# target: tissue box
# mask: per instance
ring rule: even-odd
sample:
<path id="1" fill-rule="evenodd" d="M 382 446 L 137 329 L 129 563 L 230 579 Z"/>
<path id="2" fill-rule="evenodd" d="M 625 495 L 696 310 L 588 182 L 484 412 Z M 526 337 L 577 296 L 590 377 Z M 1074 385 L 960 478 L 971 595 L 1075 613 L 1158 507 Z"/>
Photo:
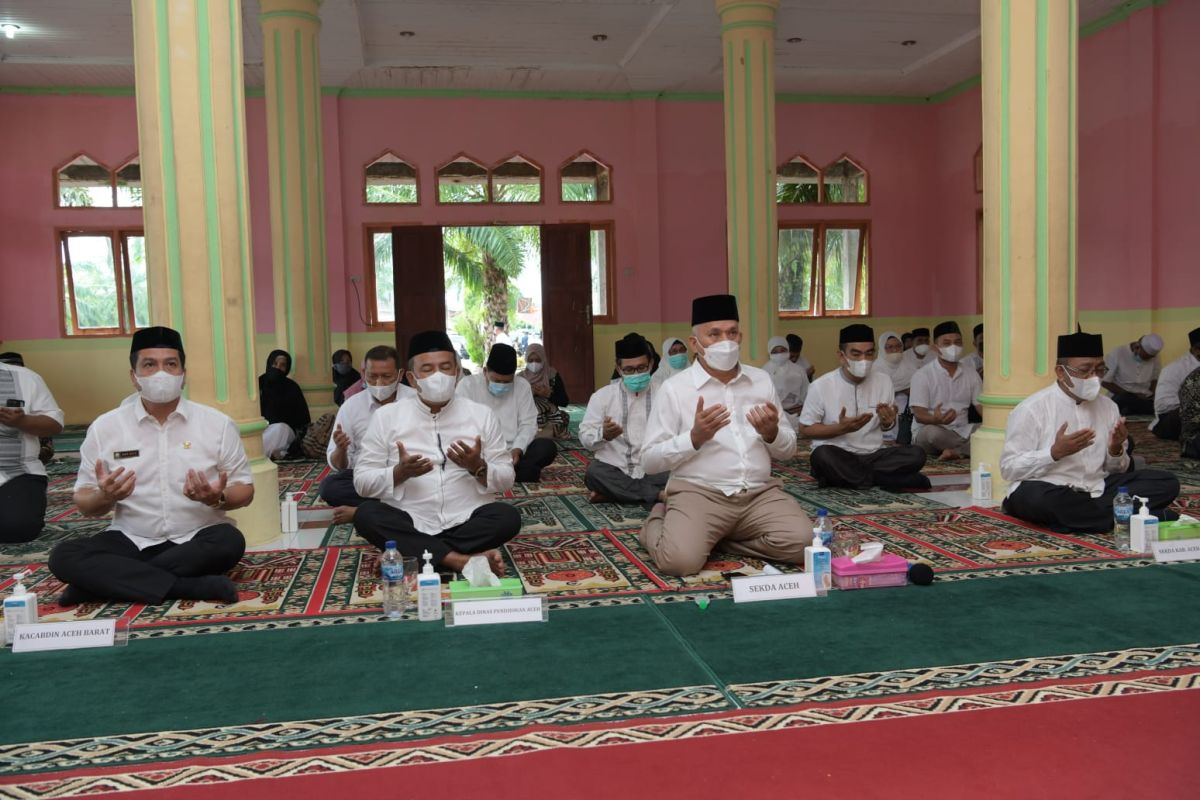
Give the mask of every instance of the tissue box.
<path id="1" fill-rule="evenodd" d="M 501 578 L 499 586 L 472 587 L 468 581 L 464 580 L 451 581 L 449 585 L 451 601 L 472 600 L 519 596 L 524 594 L 523 586 L 519 578 Z"/>
<path id="2" fill-rule="evenodd" d="M 878 561 L 862 564 L 856 564 L 847 556 L 832 559 L 832 569 L 834 584 L 838 589 L 880 588 L 906 585 L 908 565 L 906 560 L 894 554 L 885 552 Z"/>
<path id="3" fill-rule="evenodd" d="M 1200 539 L 1200 523 L 1177 521 L 1159 523 L 1159 541 L 1171 541 L 1193 539 Z"/>

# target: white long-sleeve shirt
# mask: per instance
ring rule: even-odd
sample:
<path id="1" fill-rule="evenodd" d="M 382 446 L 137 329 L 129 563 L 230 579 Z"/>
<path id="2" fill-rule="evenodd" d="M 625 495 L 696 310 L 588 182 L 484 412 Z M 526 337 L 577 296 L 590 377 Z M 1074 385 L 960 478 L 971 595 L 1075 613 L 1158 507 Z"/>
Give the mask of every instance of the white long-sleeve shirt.
<path id="1" fill-rule="evenodd" d="M 80 466 L 74 490 L 97 487 L 96 464 L 102 460 L 109 473 L 121 467 L 135 472 L 135 488 L 130 496 L 116 503 L 112 528 L 120 531 L 141 550 L 169 540 L 178 544 L 191 540 L 200 529 L 232 521 L 223 511 L 185 497 L 184 488 L 189 468 L 200 472 L 207 481 L 216 482 L 221 471 L 227 474 L 228 485 L 251 484 L 253 480 L 237 427 L 229 417 L 214 408 L 182 399 L 163 425 L 147 412 L 141 401 L 123 405 L 98 417 L 88 430 L 80 451 Z M 259 502 L 274 502 L 269 497 Z"/>
<path id="2" fill-rule="evenodd" d="M 771 458 L 783 460 L 795 455 L 796 432 L 783 421 L 783 415 L 774 386 L 769 376 L 759 368 L 741 364 L 739 375 L 725 385 L 708 374 L 698 361 L 688 369 L 666 381 L 655 400 L 642 453 L 642 466 L 648 474 L 671 471 L 673 477 L 714 488 L 727 495 L 760 488 L 770 480 Z M 697 450 L 692 446 L 691 435 L 698 400 L 702 396 L 706 408 L 723 404 L 731 413 L 730 422 Z M 780 414 L 780 424 L 774 442 L 766 443 L 745 417 L 750 409 L 763 404 L 772 404 Z"/>
<path id="3" fill-rule="evenodd" d="M 537 410 L 529 382 L 520 376 L 515 376 L 512 385 L 513 389 L 500 397 L 489 393 L 487 373 L 483 371 L 463 378 L 456 389 L 456 396 L 463 397 L 489 408 L 497 418 L 508 450 L 516 449 L 524 452 L 537 433 Z"/>
<path id="4" fill-rule="evenodd" d="M 1055 383 L 1024 399 L 1009 415 L 1000 466 L 1002 478 L 1010 482 L 1008 494 L 1012 494 L 1023 480 L 1037 480 L 1087 491 L 1093 498 L 1103 494 L 1105 475 L 1125 471 L 1129 465 L 1129 458 L 1122 444 L 1121 456 L 1111 457 L 1108 451 L 1111 434 L 1121 415 L 1112 399 L 1102 396 L 1088 402 L 1078 403 Z M 1055 461 L 1050 453 L 1059 429 L 1065 422 L 1067 435 L 1086 428 L 1095 433 L 1093 443 L 1083 450 Z"/>
<path id="5" fill-rule="evenodd" d="M 1189 351 L 1171 363 L 1161 371 L 1154 396 L 1154 406 L 1156 417 L 1154 421 L 1150 426 L 1151 431 L 1158 423 L 1158 418 L 1164 414 L 1180 407 L 1179 393 L 1183 382 L 1190 373 L 1200 367 L 1200 361 Z"/>
<path id="6" fill-rule="evenodd" d="M 579 429 L 579 438 L 582 444 L 594 453 L 597 460 L 615 467 L 636 480 L 644 477 L 641 454 L 654 398 L 662 389 L 651 386 L 639 393 L 630 392 L 619 379 L 595 391 L 590 399 Z M 606 416 L 621 426 L 624 431 L 611 441 L 605 441 L 603 433 L 603 421 Z"/>
<path id="7" fill-rule="evenodd" d="M 883 447 L 883 434 L 879 417 L 876 410 L 879 404 L 893 404 L 895 398 L 890 378 L 885 374 L 871 370 L 861 383 L 856 384 L 846 378 L 843 369 L 839 368 L 820 377 L 811 385 L 800 419 L 800 425 L 837 424 L 843 407 L 848 418 L 864 413 L 872 413 L 872 419 L 857 431 L 826 439 L 813 439 L 812 449 L 829 444 L 834 445 L 856 454 L 874 453 Z"/>
<path id="8" fill-rule="evenodd" d="M 409 514 L 418 530 L 435 535 L 465 522 L 476 508 L 493 501 L 495 494 L 511 488 L 515 479 L 513 463 L 498 422 L 489 409 L 462 397 L 455 397 L 436 414 L 417 397 L 407 397 L 380 408 L 373 416 L 358 453 L 354 474 L 354 489 L 364 497 L 375 498 Z M 487 487 L 483 486 L 468 472 L 448 458 L 448 450 L 455 442 L 462 441 L 473 444 L 476 437 L 481 438 L 481 456 L 487 465 Z M 402 443 L 408 455 L 422 456 L 433 463 L 433 470 L 394 485 L 392 470 L 399 461 L 397 442 Z"/>
<path id="9" fill-rule="evenodd" d="M 334 424 L 334 431 L 340 426 L 351 441 L 347 453 L 347 463 L 346 468 L 350 469 L 354 467 L 360 445 L 366 434 L 371 418 L 376 411 L 389 404 L 381 404 L 372 397 L 369 391 L 364 391 L 347 398 L 337 412 Z M 417 394 L 414 389 L 402 384 L 397 387 L 397 393 L 391 402 L 395 403 L 407 397 L 413 397 Z M 327 448 L 327 462 L 331 468 L 338 469 L 331 459 L 337 448 L 335 437 L 331 433 Z"/>
<path id="10" fill-rule="evenodd" d="M 911 379 L 909 407 L 921 407 L 933 413 L 940 404 L 943 411 L 953 409 L 957 412 L 955 419 L 947 425 L 942 426 L 965 438 L 969 438 L 974 428 L 968 417 L 968 407 L 977 404 L 978 397 L 982 390 L 982 380 L 975 370 L 958 365 L 952 377 L 947 370 L 935 356 L 933 361 L 917 371 Z M 913 425 L 913 436 L 925 425 L 914 420 Z"/>
<path id="11" fill-rule="evenodd" d="M 24 367 L 0 363 L 0 407 L 4 406 L 9 399 L 23 401 L 22 409 L 27 416 L 46 416 L 62 424 L 65 417 L 44 381 L 38 374 Z M 46 470 L 39 458 L 40 444 L 37 436 L 0 423 L 0 487 L 9 480 L 23 474 L 46 475 Z"/>
<path id="12" fill-rule="evenodd" d="M 1148 394 L 1153 382 L 1159 378 L 1160 370 L 1160 359 L 1158 355 L 1148 360 L 1139 360 L 1127 343 L 1111 350 L 1104 359 L 1108 372 L 1104 381 L 1118 386 L 1128 392 L 1136 394 Z"/>

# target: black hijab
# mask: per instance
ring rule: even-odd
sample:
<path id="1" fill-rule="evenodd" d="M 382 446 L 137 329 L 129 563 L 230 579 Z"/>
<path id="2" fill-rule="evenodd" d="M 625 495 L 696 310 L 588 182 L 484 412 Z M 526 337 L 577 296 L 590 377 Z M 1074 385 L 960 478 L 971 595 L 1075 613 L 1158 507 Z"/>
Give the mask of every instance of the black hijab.
<path id="1" fill-rule="evenodd" d="M 265 372 L 258 378 L 260 394 L 260 412 L 267 421 L 272 424 L 280 422 L 287 424 L 299 433 L 310 424 L 310 416 L 306 400 L 300 387 L 286 375 L 290 372 L 292 361 L 291 357 L 286 351 L 273 350 L 268 357 Z M 273 363 L 280 354 L 286 358 L 287 362 L 283 371 L 274 367 Z"/>
<path id="2" fill-rule="evenodd" d="M 338 372 L 337 365 L 341 356 L 353 357 L 348 350 L 343 349 L 335 352 L 332 357 L 333 364 L 332 371 L 332 378 L 334 385 L 334 394 L 335 404 L 339 406 L 343 404 L 345 391 L 362 379 L 361 374 L 351 364 L 345 373 Z"/>

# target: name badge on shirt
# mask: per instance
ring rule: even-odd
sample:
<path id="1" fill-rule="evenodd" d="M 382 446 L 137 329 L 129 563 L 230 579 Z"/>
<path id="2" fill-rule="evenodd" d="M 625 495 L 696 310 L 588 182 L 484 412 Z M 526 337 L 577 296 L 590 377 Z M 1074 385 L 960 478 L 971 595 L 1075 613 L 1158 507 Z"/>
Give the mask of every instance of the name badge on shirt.
<path id="1" fill-rule="evenodd" d="M 114 451 L 113 456 L 114 460 L 119 460 L 139 457 L 141 451 L 137 450 L 126 450 L 122 451 Z"/>

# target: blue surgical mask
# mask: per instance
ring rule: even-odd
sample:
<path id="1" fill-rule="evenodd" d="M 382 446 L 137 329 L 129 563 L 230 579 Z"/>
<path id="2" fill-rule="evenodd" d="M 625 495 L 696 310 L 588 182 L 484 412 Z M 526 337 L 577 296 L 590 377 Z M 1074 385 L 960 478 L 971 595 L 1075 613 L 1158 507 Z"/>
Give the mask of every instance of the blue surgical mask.
<path id="1" fill-rule="evenodd" d="M 669 365 L 674 369 L 683 369 L 687 367 L 688 363 L 688 357 L 686 353 L 682 353 L 678 354 L 669 355 L 668 358 Z"/>
<path id="2" fill-rule="evenodd" d="M 494 396 L 500 397 L 512 391 L 513 385 L 512 383 L 503 383 L 492 381 L 488 381 L 488 392 Z"/>
<path id="3" fill-rule="evenodd" d="M 626 375 L 621 377 L 627 389 L 633 392 L 640 392 L 646 389 L 649 385 L 652 377 L 650 373 L 640 373 L 642 374 Z"/>

